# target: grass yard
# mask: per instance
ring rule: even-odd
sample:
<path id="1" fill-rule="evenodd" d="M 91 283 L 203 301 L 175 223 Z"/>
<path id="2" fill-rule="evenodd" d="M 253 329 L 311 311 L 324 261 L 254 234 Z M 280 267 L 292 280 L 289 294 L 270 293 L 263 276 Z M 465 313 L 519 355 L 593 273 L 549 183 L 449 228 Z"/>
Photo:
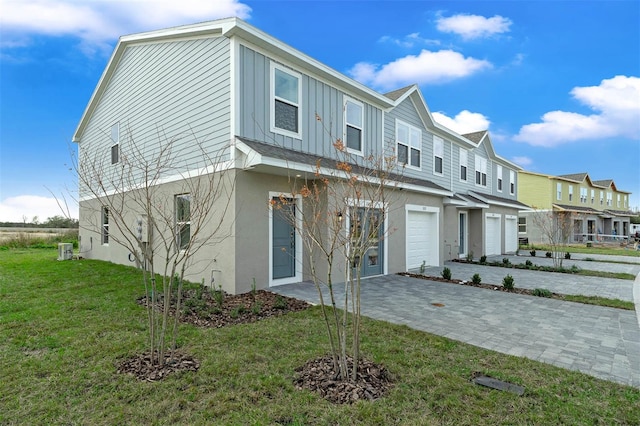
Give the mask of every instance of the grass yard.
<path id="1" fill-rule="evenodd" d="M 344 406 L 333 405 L 313 393 L 296 390 L 291 383 L 297 366 L 328 351 L 320 310 L 316 308 L 254 323 L 215 329 L 198 328 L 185 324 L 181 329 L 180 348 L 201 361 L 200 371 L 171 375 L 159 383 L 139 382 L 133 377 L 116 373 L 116 366 L 121 360 L 146 349 L 146 311 L 134 302 L 143 292 L 138 272 L 132 268 L 88 260 L 58 262 L 55 249 L 32 250 L 0 250 L 0 424 L 115 424 L 328 425 L 378 425 L 581 424 L 640 424 L 640 390 L 522 358 L 508 356 L 400 326 L 364 318 L 362 348 L 366 357 L 387 367 L 396 379 L 395 387 L 381 400 Z M 524 396 L 482 388 L 470 382 L 473 372 L 479 372 L 526 387 Z"/>
<path id="2" fill-rule="evenodd" d="M 569 253 L 592 254 L 612 255 L 632 257 L 640 257 L 640 250 L 633 250 L 632 247 L 622 247 L 618 245 L 614 245 L 596 244 L 591 247 L 587 247 L 586 244 L 571 244 L 564 247 L 562 251 L 568 251 Z M 532 244 L 528 245 L 520 245 L 519 249 L 527 252 L 535 248 L 543 257 L 545 252 L 550 250 L 550 247 L 542 244 Z"/>

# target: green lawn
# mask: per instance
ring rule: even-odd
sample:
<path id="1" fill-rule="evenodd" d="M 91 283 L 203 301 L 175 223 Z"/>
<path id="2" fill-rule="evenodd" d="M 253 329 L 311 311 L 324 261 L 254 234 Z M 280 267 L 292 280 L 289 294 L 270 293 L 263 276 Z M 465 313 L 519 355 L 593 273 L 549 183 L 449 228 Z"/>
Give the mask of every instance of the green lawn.
<path id="1" fill-rule="evenodd" d="M 597 244 L 592 247 L 586 247 L 586 244 L 572 244 L 564 247 L 563 250 L 571 253 L 590 254 L 612 255 L 632 257 L 640 257 L 640 251 L 631 249 L 632 247 L 627 248 L 621 247 L 618 245 L 599 245 Z M 540 253 L 537 254 L 543 256 L 546 251 L 550 250 L 550 246 L 546 246 L 541 244 L 533 244 L 529 245 L 523 245 L 519 246 L 519 250 L 528 252 L 534 248 Z"/>
<path id="2" fill-rule="evenodd" d="M 0 250 L 0 424 L 120 424 L 340 425 L 521 424 L 640 424 L 640 390 L 521 358 L 503 355 L 408 328 L 366 319 L 363 323 L 363 351 L 368 358 L 389 367 L 397 382 L 387 397 L 375 402 L 360 402 L 350 406 L 336 406 L 307 391 L 297 391 L 292 385 L 294 370 L 305 362 L 328 351 L 318 308 L 255 323 L 218 329 L 204 329 L 183 325 L 180 340 L 181 348 L 201 361 L 200 371 L 176 374 L 154 384 L 116 373 L 117 362 L 146 348 L 146 311 L 134 302 L 143 292 L 136 269 L 90 260 L 57 262 L 55 250 L 36 250 Z M 522 397 L 472 385 L 470 377 L 475 370 L 526 387 Z"/>

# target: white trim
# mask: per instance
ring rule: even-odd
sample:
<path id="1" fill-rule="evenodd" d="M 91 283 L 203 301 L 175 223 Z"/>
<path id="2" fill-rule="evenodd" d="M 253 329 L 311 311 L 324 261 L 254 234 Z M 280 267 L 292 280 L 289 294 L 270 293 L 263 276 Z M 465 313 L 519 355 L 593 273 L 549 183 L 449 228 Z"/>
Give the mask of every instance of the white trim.
<path id="1" fill-rule="evenodd" d="M 231 38 L 230 41 L 230 114 L 229 137 L 229 141 L 234 141 L 235 135 L 239 133 L 240 102 L 240 90 L 239 83 L 241 80 L 240 75 L 239 56 L 239 45 L 235 38 Z M 235 149 L 230 149 L 230 159 L 233 163 L 235 159 Z"/>
<path id="2" fill-rule="evenodd" d="M 301 140 L 302 136 L 302 75 L 299 73 L 272 60 L 270 60 L 269 91 L 269 100 L 268 98 L 270 115 L 269 119 L 271 132 Z M 275 122 L 275 102 L 276 98 L 275 89 L 275 71 L 277 70 L 296 78 L 297 78 L 298 82 L 297 88 L 298 94 L 297 104 L 294 104 L 289 100 L 282 98 L 277 98 L 289 104 L 297 107 L 297 120 L 298 132 L 294 132 L 276 127 Z"/>
<path id="3" fill-rule="evenodd" d="M 379 201 L 373 202 L 369 200 L 357 200 L 349 198 L 345 198 L 345 204 L 347 208 L 362 208 L 378 210 L 382 210 L 384 215 L 383 230 L 382 234 L 383 236 L 382 240 L 384 245 L 383 252 L 382 276 L 388 274 L 388 227 L 388 203 Z M 349 239 L 350 219 L 350 214 L 345 211 L 345 237 Z M 352 268 L 348 265 L 349 273 L 350 274 Z M 361 278 L 369 278 L 376 275 L 363 277 Z"/>
<path id="4" fill-rule="evenodd" d="M 432 163 L 433 169 L 433 174 L 437 176 L 444 176 L 444 139 L 436 135 L 432 134 L 433 159 Z M 440 172 L 436 171 L 436 158 L 441 158 L 441 163 L 442 171 Z M 436 150 L 436 145 L 439 145 L 440 156 L 437 155 Z"/>
<path id="5" fill-rule="evenodd" d="M 396 117 L 395 122 L 394 147 L 398 164 L 400 164 L 409 169 L 420 171 L 422 170 L 422 166 L 423 142 L 423 133 L 421 129 L 401 120 Z M 398 144 L 399 144 L 398 137 L 398 129 L 400 125 L 408 127 L 408 139 L 406 143 L 400 143 L 407 146 L 407 162 L 403 164 L 399 161 Z M 417 130 L 419 133 L 419 147 L 413 149 L 418 149 L 420 154 L 420 166 L 415 166 L 411 164 L 411 134 L 412 130 Z"/>
<path id="6" fill-rule="evenodd" d="M 457 173 L 459 182 L 466 183 L 468 183 L 469 168 L 468 163 L 468 155 L 469 151 L 463 147 L 459 146 L 458 145 L 459 149 L 458 164 L 458 168 Z M 465 179 L 461 179 L 461 169 L 463 165 L 465 168 Z M 463 152 L 465 155 L 465 160 L 464 165 L 461 160 Z"/>
<path id="7" fill-rule="evenodd" d="M 438 260 L 438 265 L 430 265 L 433 266 L 439 266 L 440 260 L 440 208 L 431 206 L 409 204 L 405 204 L 405 239 L 404 243 L 405 247 L 405 269 L 407 269 L 409 261 L 408 256 L 407 244 L 408 240 L 406 233 L 408 230 L 409 211 L 417 212 L 421 212 L 433 214 L 436 214 L 436 224 L 437 222 L 435 241 L 436 241 L 435 248 L 435 256 Z"/>
<path id="8" fill-rule="evenodd" d="M 269 210 L 269 218 L 268 231 L 269 235 L 268 242 L 268 267 L 269 287 L 300 282 L 302 281 L 303 273 L 303 244 L 301 236 L 298 230 L 302 228 L 303 224 L 301 215 L 302 207 L 302 199 L 301 195 L 295 195 L 288 193 L 274 191 L 270 191 L 268 200 Z M 296 207 L 296 225 L 295 230 L 296 238 L 295 243 L 296 247 L 295 256 L 295 276 L 279 279 L 273 279 L 273 210 L 271 200 L 275 197 L 281 197 L 279 196 L 295 199 Z"/>
<path id="9" fill-rule="evenodd" d="M 363 103 L 345 95 L 343 97 L 343 140 L 344 146 L 348 152 L 359 156 L 363 156 L 365 139 L 365 126 L 364 119 L 365 115 L 364 112 L 365 106 Z M 356 150 L 348 147 L 347 142 L 347 103 L 351 103 L 355 105 L 360 107 L 361 111 L 360 118 L 361 122 L 360 127 L 352 124 L 349 126 L 360 130 L 360 150 Z"/>
<path id="10" fill-rule="evenodd" d="M 502 244 L 503 240 L 502 229 L 502 221 L 501 219 L 502 215 L 497 213 L 485 213 L 484 218 L 484 243 L 483 247 L 484 255 L 498 255 L 502 254 L 503 249 Z M 489 235 L 487 231 L 487 219 L 498 219 L 498 231 L 499 233 L 497 242 L 498 246 L 498 253 L 487 253 L 487 243 Z M 493 238 L 493 235 L 490 237 Z"/>
<path id="11" fill-rule="evenodd" d="M 496 164 L 496 190 L 501 193 L 503 192 L 504 183 L 503 174 L 503 169 L 502 165 L 498 164 Z"/>
<path id="12" fill-rule="evenodd" d="M 469 253 L 468 247 L 469 243 L 469 212 L 465 210 L 463 211 L 458 211 L 458 234 L 457 236 L 459 240 L 460 234 L 460 216 L 464 214 L 464 229 L 465 233 L 464 238 L 464 245 L 462 248 L 463 253 L 460 253 L 460 248 L 458 251 L 458 258 L 465 258 Z M 458 241 L 459 245 L 460 247 L 460 241 Z"/>

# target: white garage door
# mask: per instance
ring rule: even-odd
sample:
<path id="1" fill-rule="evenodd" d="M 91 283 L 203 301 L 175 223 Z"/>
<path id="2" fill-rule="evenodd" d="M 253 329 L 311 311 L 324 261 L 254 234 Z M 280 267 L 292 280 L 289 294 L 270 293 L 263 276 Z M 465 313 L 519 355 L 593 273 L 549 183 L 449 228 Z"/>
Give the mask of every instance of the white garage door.
<path id="1" fill-rule="evenodd" d="M 518 229 L 517 216 L 505 216 L 505 253 L 515 253 L 518 248 L 518 237 L 517 233 Z"/>
<path id="2" fill-rule="evenodd" d="M 407 233 L 406 237 L 407 251 L 407 269 L 419 268 L 424 263 L 428 266 L 439 266 L 439 257 L 438 246 L 439 242 L 438 227 L 438 212 L 416 211 L 409 210 L 407 213 Z"/>
<path id="3" fill-rule="evenodd" d="M 501 254 L 501 243 L 500 215 L 493 215 L 487 214 L 485 217 L 485 252 L 484 254 L 488 256 L 493 255 L 497 255 Z"/>

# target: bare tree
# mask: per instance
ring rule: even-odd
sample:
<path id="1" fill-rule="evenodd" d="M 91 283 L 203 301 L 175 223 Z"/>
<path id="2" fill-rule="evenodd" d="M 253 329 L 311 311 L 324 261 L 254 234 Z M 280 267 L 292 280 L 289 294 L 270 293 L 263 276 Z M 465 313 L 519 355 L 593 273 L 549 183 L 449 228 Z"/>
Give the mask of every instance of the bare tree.
<path id="1" fill-rule="evenodd" d="M 291 178 L 291 193 L 270 201 L 275 214 L 281 214 L 294 226 L 304 245 L 309 272 L 318 293 L 323 318 L 325 323 L 336 375 L 344 381 L 356 380 L 360 355 L 361 293 L 362 264 L 382 262 L 380 246 L 390 233 L 385 227 L 393 199 L 392 193 L 397 186 L 399 176 L 393 176 L 392 171 L 397 169 L 395 155 L 361 157 L 350 154 L 340 139 L 333 143 L 338 160 L 317 160 L 314 175 L 303 179 Z M 345 287 L 336 286 L 335 276 L 340 276 Z M 292 202 L 291 196 L 302 198 L 301 206 Z M 349 352 L 352 359 L 352 369 L 348 366 Z"/>
<path id="2" fill-rule="evenodd" d="M 234 188 L 235 181 L 225 164 L 228 146 L 215 152 L 195 137 L 179 137 L 168 139 L 160 135 L 157 142 L 148 146 L 137 142 L 128 131 L 117 151 L 97 153 L 89 149 L 82 150 L 76 165 L 80 186 L 81 228 L 97 232 L 110 243 L 120 245 L 130 252 L 130 258 L 141 270 L 145 291 L 149 330 L 149 347 L 153 364 L 163 365 L 168 348 L 170 357 L 176 345 L 183 281 L 188 272 L 199 266 L 203 269 L 208 265 L 198 265 L 196 254 L 205 247 L 218 244 L 230 235 L 230 222 L 226 215 Z M 181 162 L 178 152 L 183 153 L 188 142 L 189 158 Z M 175 295 L 174 315 L 171 320 L 172 295 Z"/>
<path id="3" fill-rule="evenodd" d="M 544 240 L 549 244 L 553 259 L 554 267 L 562 267 L 566 247 L 572 235 L 573 231 L 574 214 L 568 211 L 536 210 L 532 217 L 533 224 L 538 228 Z"/>

